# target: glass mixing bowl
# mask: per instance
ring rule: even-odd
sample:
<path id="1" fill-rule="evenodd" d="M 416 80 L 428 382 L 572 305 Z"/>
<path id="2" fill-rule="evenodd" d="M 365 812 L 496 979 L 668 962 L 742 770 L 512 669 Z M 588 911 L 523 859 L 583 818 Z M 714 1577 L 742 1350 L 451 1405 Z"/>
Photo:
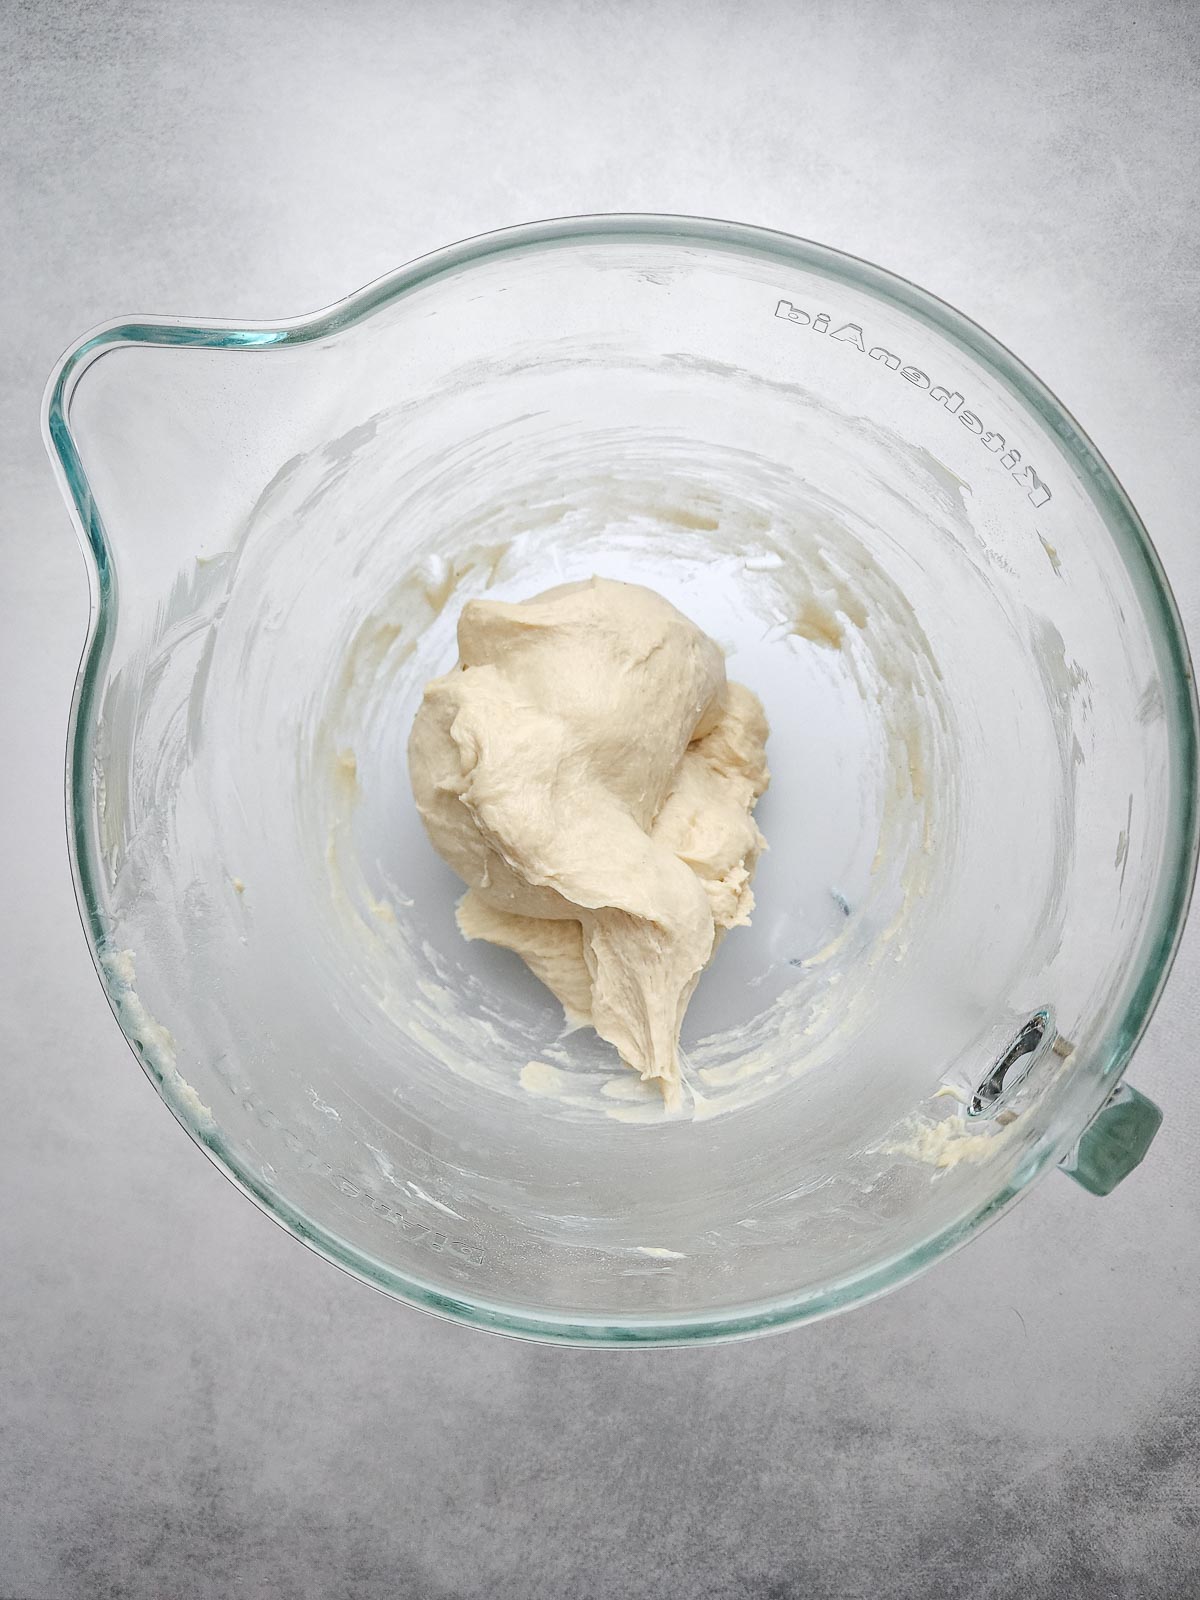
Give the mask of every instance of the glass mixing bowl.
<path id="1" fill-rule="evenodd" d="M 90 557 L 93 609 L 69 736 L 70 842 L 85 927 L 117 1018 L 163 1098 L 197 1143 L 280 1223 L 327 1257 L 403 1300 L 490 1329 L 581 1343 L 669 1343 L 742 1335 L 810 1319 L 892 1288 L 968 1238 L 1057 1163 L 1103 1193 L 1142 1156 L 1160 1114 L 1118 1081 L 1164 982 L 1185 914 L 1196 858 L 1196 708 L 1182 627 L 1154 550 L 1121 488 L 1078 426 L 1026 367 L 956 311 L 882 270 L 811 243 L 747 227 L 670 217 L 602 217 L 522 227 L 441 250 L 311 318 L 238 327 L 160 319 L 102 327 L 67 353 L 46 395 L 47 439 Z M 453 664 L 456 613 L 471 595 L 519 598 L 594 572 L 656 587 L 724 644 L 731 674 L 761 693 L 771 724 L 772 787 L 758 810 L 767 841 L 752 927 L 731 933 L 701 983 L 683 1029 L 688 1104 L 673 1117 L 591 1032 L 565 1033 L 559 1008 L 511 954 L 460 938 L 452 912 L 461 887 L 426 842 L 409 794 L 404 745 L 424 681 Z"/>

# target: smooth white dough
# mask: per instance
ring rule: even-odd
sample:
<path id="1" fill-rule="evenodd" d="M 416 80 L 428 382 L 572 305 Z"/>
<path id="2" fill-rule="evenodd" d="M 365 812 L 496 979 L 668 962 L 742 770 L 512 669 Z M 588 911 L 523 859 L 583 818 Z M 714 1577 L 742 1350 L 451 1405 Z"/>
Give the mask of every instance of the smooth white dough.
<path id="1" fill-rule="evenodd" d="M 514 950 L 561 1001 L 570 1022 L 591 1024 L 644 1079 L 657 1079 L 669 1107 L 679 1102 L 679 1029 L 696 981 L 726 929 L 749 922 L 752 872 L 765 844 L 751 811 L 768 784 L 765 715 L 754 693 L 727 680 L 718 645 L 662 597 L 642 586 L 594 578 L 553 589 L 519 604 L 470 600 L 458 622 L 459 663 L 428 684 L 410 736 L 409 763 L 414 797 L 434 846 L 469 887 L 457 911 L 461 932 Z"/>

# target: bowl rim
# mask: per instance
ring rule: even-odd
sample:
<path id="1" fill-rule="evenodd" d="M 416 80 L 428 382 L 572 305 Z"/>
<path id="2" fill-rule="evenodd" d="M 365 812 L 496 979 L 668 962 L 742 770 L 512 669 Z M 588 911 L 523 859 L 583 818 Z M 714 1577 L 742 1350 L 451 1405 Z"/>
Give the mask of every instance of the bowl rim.
<path id="1" fill-rule="evenodd" d="M 984 366 L 1039 417 L 1069 457 L 1137 587 L 1160 648 L 1172 755 L 1172 816 L 1156 898 L 1138 956 L 1139 971 L 1123 1014 L 1114 1020 L 1089 1114 L 1076 1129 L 1041 1137 L 999 1193 L 906 1251 L 815 1290 L 754 1304 L 685 1316 L 576 1317 L 459 1295 L 394 1269 L 347 1243 L 292 1206 L 239 1161 L 216 1129 L 163 1094 L 162 1076 L 123 1028 L 137 1058 L 181 1125 L 230 1180 L 290 1234 L 351 1275 L 420 1309 L 480 1328 L 540 1341 L 593 1346 L 681 1345 L 742 1338 L 818 1319 L 898 1288 L 999 1218 L 1033 1183 L 1064 1158 L 1115 1088 L 1150 1020 L 1177 953 L 1195 880 L 1200 834 L 1197 773 L 1200 721 L 1190 655 L 1177 604 L 1150 537 L 1118 479 L 1072 414 L 1023 362 L 959 310 L 897 274 L 829 246 L 771 229 L 715 219 L 660 213 L 612 213 L 557 218 L 489 231 L 423 255 L 319 311 L 274 322 L 146 317 L 106 321 L 79 338 L 61 357 L 49 378 L 42 405 L 43 439 L 84 551 L 91 609 L 69 714 L 65 775 L 67 836 L 78 909 L 99 978 L 119 1025 L 119 1009 L 101 958 L 110 949 L 90 828 L 95 696 L 112 636 L 117 604 L 109 541 L 70 427 L 71 401 L 80 379 L 94 360 L 111 349 L 133 345 L 223 350 L 284 348 L 331 336 L 356 325 L 423 285 L 514 252 L 626 239 L 749 253 L 849 284 L 925 322 Z"/>

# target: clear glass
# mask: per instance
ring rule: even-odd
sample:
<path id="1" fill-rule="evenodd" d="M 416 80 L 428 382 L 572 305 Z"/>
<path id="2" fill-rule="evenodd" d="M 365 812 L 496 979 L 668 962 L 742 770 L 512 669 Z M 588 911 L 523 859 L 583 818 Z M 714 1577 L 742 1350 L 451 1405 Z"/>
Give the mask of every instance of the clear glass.
<path id="1" fill-rule="evenodd" d="M 1159 562 L 1125 494 L 1076 424 L 1031 372 L 957 312 L 878 268 L 785 235 L 691 219 L 606 216 L 513 229 L 438 252 L 314 317 L 241 328 L 163 320 L 105 326 L 67 353 L 46 394 L 47 438 L 90 556 L 94 608 L 73 711 L 68 768 L 71 847 L 85 926 L 117 1017 L 173 1113 L 226 1172 L 286 1228 L 329 1258 L 406 1301 L 489 1329 L 581 1343 L 669 1343 L 750 1334 L 842 1309 L 896 1285 L 968 1238 L 1071 1150 L 1113 1090 L 1153 1007 L 1177 944 L 1196 862 L 1196 711 L 1186 644 Z M 517 598 L 594 571 L 664 591 L 727 647 L 730 674 L 760 691 L 771 722 L 772 787 L 758 812 L 768 841 L 753 926 L 730 935 L 701 983 L 684 1028 L 690 1108 L 669 1119 L 594 1036 L 563 1033 L 557 1006 L 511 955 L 460 939 L 452 916 L 459 885 L 427 844 L 409 796 L 404 745 L 423 682 L 453 663 L 456 612 L 470 595 Z"/>

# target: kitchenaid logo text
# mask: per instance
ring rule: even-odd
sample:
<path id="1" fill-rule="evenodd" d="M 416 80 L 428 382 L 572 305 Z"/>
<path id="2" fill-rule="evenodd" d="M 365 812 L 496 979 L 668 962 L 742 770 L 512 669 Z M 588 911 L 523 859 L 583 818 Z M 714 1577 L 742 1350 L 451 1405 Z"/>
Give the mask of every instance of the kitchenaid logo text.
<path id="1" fill-rule="evenodd" d="M 285 1127 L 275 1113 L 261 1104 L 249 1093 L 240 1093 L 230 1075 L 218 1068 L 226 1085 L 239 1100 L 245 1110 L 257 1119 L 264 1128 L 277 1134 L 303 1171 L 316 1173 L 345 1196 L 359 1201 L 376 1215 L 397 1228 L 411 1243 L 438 1253 L 448 1254 L 476 1265 L 483 1264 L 484 1252 L 470 1241 L 450 1235 L 422 1216 L 419 1208 L 407 1202 L 403 1205 L 374 1195 L 356 1179 L 352 1179 L 309 1149 L 299 1137 Z"/>
<path id="2" fill-rule="evenodd" d="M 1021 453 L 1001 435 L 987 428 L 978 415 L 965 407 L 964 395 L 933 383 L 928 374 L 916 366 L 903 364 L 901 356 L 882 346 L 867 346 L 861 325 L 847 322 L 833 328 L 831 316 L 823 311 L 813 315 L 781 298 L 775 310 L 776 317 L 846 345 L 891 370 L 952 415 L 991 453 L 997 457 L 999 465 L 1009 473 L 1035 507 L 1042 507 L 1052 499 L 1050 490 L 1028 463 L 1022 461 Z"/>

